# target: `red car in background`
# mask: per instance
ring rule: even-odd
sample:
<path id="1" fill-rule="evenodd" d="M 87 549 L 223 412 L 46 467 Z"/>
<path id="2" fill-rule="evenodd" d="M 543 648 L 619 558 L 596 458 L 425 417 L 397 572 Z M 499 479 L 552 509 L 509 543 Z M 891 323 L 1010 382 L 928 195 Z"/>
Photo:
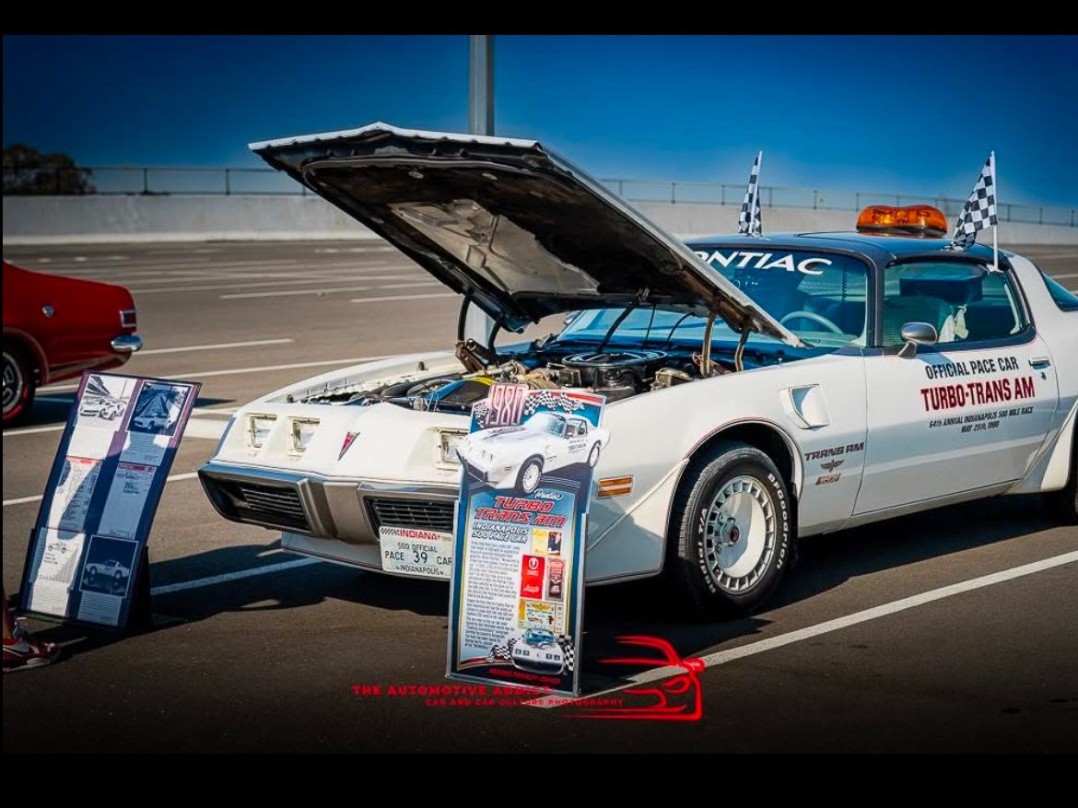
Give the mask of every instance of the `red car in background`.
<path id="1" fill-rule="evenodd" d="M 3 261 L 3 427 L 8 426 L 24 418 L 30 410 L 36 389 L 40 386 L 79 376 L 86 370 L 106 370 L 122 366 L 143 343 L 136 334 L 137 320 L 133 297 L 125 287 L 100 282 L 29 271 Z"/>

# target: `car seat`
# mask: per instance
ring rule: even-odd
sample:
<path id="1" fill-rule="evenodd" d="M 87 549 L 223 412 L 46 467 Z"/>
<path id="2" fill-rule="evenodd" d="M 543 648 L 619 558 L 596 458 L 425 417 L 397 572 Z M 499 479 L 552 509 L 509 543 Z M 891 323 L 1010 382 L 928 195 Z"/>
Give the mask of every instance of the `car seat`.
<path id="1" fill-rule="evenodd" d="M 939 343 L 954 342 L 960 330 L 954 307 L 942 298 L 925 295 L 907 295 L 885 298 L 883 305 L 883 345 L 892 347 L 902 345 L 901 330 L 904 325 L 911 322 L 922 322 L 930 324 L 936 329 Z"/>

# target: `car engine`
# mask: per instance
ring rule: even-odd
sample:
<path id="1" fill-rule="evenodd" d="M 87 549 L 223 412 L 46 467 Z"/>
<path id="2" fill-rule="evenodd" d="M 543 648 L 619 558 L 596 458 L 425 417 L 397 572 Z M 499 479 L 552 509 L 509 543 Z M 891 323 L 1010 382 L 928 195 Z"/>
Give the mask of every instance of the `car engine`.
<path id="1" fill-rule="evenodd" d="M 465 366 L 465 371 L 370 386 L 351 385 L 310 392 L 292 399 L 299 402 L 360 406 L 386 402 L 417 410 L 468 414 L 475 403 L 485 398 L 493 382 L 522 383 L 533 389 L 583 389 L 605 396 L 608 401 L 616 401 L 651 391 L 733 371 L 718 362 L 702 361 L 700 355 L 680 349 L 666 350 L 613 347 L 593 352 L 569 352 L 532 346 L 532 350 L 501 358 L 470 340 L 458 346 L 457 354 Z M 700 369 L 707 366 L 707 374 Z"/>

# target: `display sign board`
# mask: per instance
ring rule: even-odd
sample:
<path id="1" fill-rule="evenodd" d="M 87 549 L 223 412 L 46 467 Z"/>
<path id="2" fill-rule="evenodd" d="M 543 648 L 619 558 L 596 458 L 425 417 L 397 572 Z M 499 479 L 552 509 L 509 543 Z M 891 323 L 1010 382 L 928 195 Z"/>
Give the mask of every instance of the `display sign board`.
<path id="1" fill-rule="evenodd" d="M 22 582 L 22 610 L 26 613 L 118 628 L 126 627 L 137 592 L 148 590 L 145 556 L 151 525 L 182 434 L 200 390 L 199 383 L 85 372 L 58 449 L 31 537 Z"/>
<path id="2" fill-rule="evenodd" d="M 600 425 L 604 398 L 591 393 L 561 390 L 529 390 L 526 385 L 494 384 L 488 397 L 473 409 L 471 432 L 456 445 L 464 469 L 456 519 L 447 676 L 576 695 L 579 691 L 579 668 L 584 591 L 585 523 L 591 493 L 593 469 L 610 436 Z"/>

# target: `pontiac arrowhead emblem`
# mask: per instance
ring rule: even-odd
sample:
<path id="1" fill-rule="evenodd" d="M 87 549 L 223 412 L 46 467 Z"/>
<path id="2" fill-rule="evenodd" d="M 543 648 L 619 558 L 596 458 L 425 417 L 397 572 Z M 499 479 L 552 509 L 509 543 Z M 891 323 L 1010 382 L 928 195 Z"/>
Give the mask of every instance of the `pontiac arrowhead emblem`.
<path id="1" fill-rule="evenodd" d="M 344 455 L 352 445 L 359 434 L 359 432 L 347 432 L 338 456 L 338 460 L 342 459 Z"/>

